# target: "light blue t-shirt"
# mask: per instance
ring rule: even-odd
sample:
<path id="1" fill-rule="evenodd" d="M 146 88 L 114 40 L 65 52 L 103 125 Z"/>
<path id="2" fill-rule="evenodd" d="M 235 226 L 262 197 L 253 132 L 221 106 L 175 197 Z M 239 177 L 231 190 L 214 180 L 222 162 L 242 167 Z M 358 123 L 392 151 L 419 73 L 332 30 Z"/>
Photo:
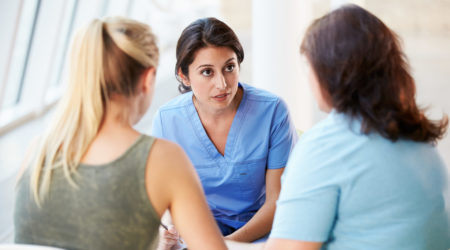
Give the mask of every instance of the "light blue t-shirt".
<path id="1" fill-rule="evenodd" d="M 267 169 L 274 169 L 286 167 L 289 154 L 296 141 L 296 132 L 290 117 L 285 103 L 278 97 L 266 91 L 244 84 L 238 84 L 243 90 L 243 96 L 231 126 L 227 139 L 224 155 L 220 154 L 209 138 L 200 120 L 192 101 L 192 91 L 177 97 L 159 109 L 153 120 L 152 135 L 158 137 L 167 139 L 180 145 L 185 151 L 194 165 L 202 183 L 207 200 L 215 218 L 219 221 L 234 228 L 238 228 L 245 224 L 263 204 L 265 200 L 265 174 Z"/>
<path id="2" fill-rule="evenodd" d="M 282 179 L 282 188 L 278 202 L 273 226 L 270 238 L 278 238 L 307 241 L 325 242 L 322 249 L 339 250 L 381 249 L 386 250 L 410 250 L 415 249 L 446 250 L 450 248 L 449 220 L 450 216 L 449 206 L 449 188 L 448 173 L 435 147 L 429 144 L 403 140 L 393 142 L 374 133 L 365 135 L 360 132 L 361 124 L 357 119 L 352 121 L 344 115 L 333 111 L 327 118 L 305 133 L 302 136 L 292 153 Z"/>

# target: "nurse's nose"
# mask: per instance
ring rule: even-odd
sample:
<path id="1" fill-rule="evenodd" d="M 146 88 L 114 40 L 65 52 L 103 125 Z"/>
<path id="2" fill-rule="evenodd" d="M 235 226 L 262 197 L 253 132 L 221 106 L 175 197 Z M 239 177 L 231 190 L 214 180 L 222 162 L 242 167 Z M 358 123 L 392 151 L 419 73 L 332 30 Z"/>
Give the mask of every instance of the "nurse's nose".
<path id="1" fill-rule="evenodd" d="M 227 84 L 224 76 L 222 75 L 224 74 L 217 74 L 217 78 L 215 80 L 215 87 L 218 89 L 225 89 L 227 86 Z"/>

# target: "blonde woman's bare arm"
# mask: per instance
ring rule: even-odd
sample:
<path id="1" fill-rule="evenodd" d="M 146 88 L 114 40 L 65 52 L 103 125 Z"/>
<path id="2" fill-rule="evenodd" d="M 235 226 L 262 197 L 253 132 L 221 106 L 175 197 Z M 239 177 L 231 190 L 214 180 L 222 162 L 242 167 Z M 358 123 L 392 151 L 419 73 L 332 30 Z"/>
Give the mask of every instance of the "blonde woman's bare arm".
<path id="1" fill-rule="evenodd" d="M 178 232 L 179 232 L 189 249 L 226 249 L 225 244 L 220 232 L 207 204 L 201 184 L 193 166 L 184 151 L 178 145 L 158 138 L 153 147 L 148 162 L 150 170 L 147 175 L 149 182 L 148 189 L 151 202 L 161 217 L 167 207 L 170 211 L 170 214 Z"/>

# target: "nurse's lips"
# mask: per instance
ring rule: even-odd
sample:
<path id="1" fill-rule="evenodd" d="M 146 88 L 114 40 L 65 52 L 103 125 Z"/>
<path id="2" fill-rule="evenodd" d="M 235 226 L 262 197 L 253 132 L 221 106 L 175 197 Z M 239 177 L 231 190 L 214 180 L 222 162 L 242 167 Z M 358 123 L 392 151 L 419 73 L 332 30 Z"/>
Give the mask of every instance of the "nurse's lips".
<path id="1" fill-rule="evenodd" d="M 224 93 L 222 94 L 218 94 L 220 95 L 213 96 L 213 98 L 219 101 L 225 100 L 229 94 L 230 93 Z"/>

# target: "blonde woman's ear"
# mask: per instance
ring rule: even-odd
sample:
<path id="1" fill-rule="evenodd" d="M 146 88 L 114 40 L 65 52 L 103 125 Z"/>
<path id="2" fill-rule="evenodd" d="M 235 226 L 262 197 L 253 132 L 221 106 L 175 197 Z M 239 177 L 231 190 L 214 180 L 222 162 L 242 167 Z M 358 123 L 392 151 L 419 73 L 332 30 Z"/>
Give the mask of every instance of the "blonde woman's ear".
<path id="1" fill-rule="evenodd" d="M 142 85 L 140 87 L 143 91 L 145 93 L 151 92 L 153 88 L 155 83 L 156 75 L 156 68 L 154 67 L 152 67 L 143 72 L 143 79 L 141 82 Z"/>

